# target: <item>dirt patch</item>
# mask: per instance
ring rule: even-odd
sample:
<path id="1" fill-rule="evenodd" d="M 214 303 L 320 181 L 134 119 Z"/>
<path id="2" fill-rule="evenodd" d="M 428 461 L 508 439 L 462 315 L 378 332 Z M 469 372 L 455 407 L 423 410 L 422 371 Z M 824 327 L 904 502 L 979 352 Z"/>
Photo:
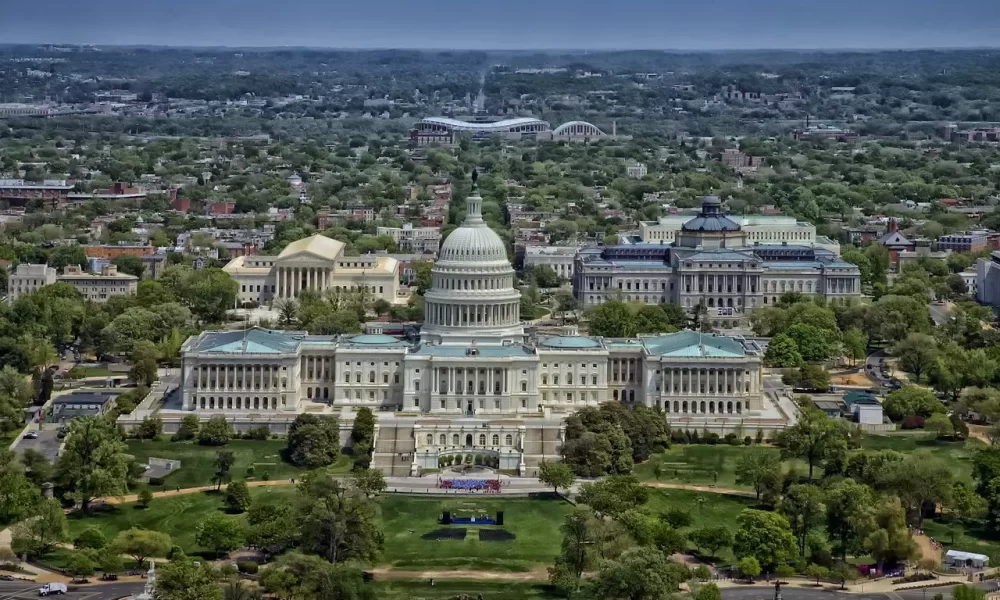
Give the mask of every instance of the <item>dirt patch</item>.
<path id="1" fill-rule="evenodd" d="M 541 567 L 525 572 L 504 572 L 469 570 L 452 570 L 408 571 L 396 570 L 390 567 L 376 568 L 369 571 L 377 580 L 415 580 L 426 579 L 459 580 L 469 579 L 476 580 L 536 581 L 548 581 L 548 573 L 546 567 Z"/>
<path id="2" fill-rule="evenodd" d="M 924 534 L 914 534 L 913 538 L 917 545 L 924 559 L 933 559 L 937 565 L 940 565 L 941 559 L 941 552 L 939 548 L 935 546 L 928 536 Z"/>
<path id="3" fill-rule="evenodd" d="M 662 482 L 645 482 L 644 485 L 648 487 L 675 489 L 681 489 L 701 492 L 722 494 L 735 495 L 749 497 L 755 497 L 755 493 L 744 490 L 739 490 L 730 488 L 702 485 L 679 484 Z"/>
<path id="4" fill-rule="evenodd" d="M 831 377 L 831 383 L 838 385 L 863 386 L 873 386 L 874 382 L 863 373 L 850 373 L 848 374 L 836 375 Z"/>
<path id="5" fill-rule="evenodd" d="M 970 437 L 980 440 L 989 445 L 993 444 L 987 435 L 988 427 L 984 425 L 968 424 Z"/>

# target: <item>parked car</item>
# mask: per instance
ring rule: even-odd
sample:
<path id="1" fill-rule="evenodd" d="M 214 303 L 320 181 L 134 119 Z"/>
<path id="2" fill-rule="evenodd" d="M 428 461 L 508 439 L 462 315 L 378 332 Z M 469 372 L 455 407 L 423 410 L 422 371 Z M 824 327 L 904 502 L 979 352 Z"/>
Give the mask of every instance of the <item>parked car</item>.
<path id="1" fill-rule="evenodd" d="M 38 432 L 36 431 L 29 431 L 24 435 L 24 439 L 37 439 L 38 437 Z"/>

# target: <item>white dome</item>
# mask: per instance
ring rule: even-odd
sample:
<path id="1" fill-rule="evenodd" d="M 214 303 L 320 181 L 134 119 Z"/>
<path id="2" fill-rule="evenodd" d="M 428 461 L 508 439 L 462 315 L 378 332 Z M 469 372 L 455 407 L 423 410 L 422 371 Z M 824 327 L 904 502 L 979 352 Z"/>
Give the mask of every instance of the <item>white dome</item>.
<path id="1" fill-rule="evenodd" d="M 477 263 L 501 261 L 508 262 L 506 247 L 503 241 L 485 222 L 482 218 L 481 212 L 482 198 L 475 193 L 467 201 L 468 208 L 465 221 L 447 237 L 440 248 L 438 260 L 445 262 L 468 263 Z"/>
<path id="2" fill-rule="evenodd" d="M 514 271 L 509 262 L 504 241 L 481 219 L 482 199 L 475 191 L 467 200 L 467 214 L 463 224 L 452 232 L 443 243 L 432 271 L 432 288 L 425 293 L 425 319 L 422 329 L 422 340 L 433 344 L 464 345 L 474 344 L 491 345 L 520 342 L 524 337 L 519 314 L 521 294 L 515 287 Z"/>

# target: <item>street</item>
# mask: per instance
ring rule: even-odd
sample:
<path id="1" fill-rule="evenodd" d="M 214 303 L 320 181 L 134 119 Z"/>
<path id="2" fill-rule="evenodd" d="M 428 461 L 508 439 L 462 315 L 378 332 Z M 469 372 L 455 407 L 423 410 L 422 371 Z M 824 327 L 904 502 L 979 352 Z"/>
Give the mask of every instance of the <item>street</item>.
<path id="1" fill-rule="evenodd" d="M 22 453 L 29 449 L 33 449 L 41 453 L 51 462 L 55 462 L 58 457 L 58 450 L 62 440 L 58 439 L 58 430 L 43 430 L 37 432 L 38 436 L 37 439 L 27 439 L 22 437 L 17 443 L 15 447 L 15 452 Z"/>
<path id="2" fill-rule="evenodd" d="M 116 600 L 142 592 L 143 584 L 135 582 L 128 583 L 116 583 L 94 586 L 69 586 L 69 593 L 57 597 L 69 600 Z M 35 599 L 39 597 L 38 590 L 42 585 L 32 582 L 16 581 L 14 582 L 0 582 L 0 600 L 20 600 Z"/>

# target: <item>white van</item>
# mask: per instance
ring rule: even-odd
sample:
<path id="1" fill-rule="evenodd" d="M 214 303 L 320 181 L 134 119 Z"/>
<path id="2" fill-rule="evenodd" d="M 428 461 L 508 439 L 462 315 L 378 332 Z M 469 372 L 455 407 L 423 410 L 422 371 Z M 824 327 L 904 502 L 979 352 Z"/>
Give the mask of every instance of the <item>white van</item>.
<path id="1" fill-rule="evenodd" d="M 39 590 L 39 595 L 41 596 L 60 595 L 66 593 L 68 589 L 65 583 L 54 582 L 42 586 Z"/>

